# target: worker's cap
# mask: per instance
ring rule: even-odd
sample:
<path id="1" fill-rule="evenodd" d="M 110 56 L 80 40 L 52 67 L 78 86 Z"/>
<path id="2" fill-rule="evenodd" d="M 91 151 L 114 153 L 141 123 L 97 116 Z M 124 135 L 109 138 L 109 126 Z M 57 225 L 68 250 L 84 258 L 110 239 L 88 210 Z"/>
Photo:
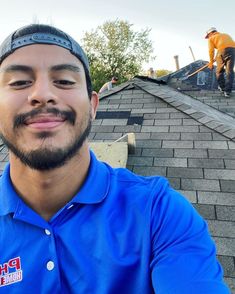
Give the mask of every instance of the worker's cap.
<path id="1" fill-rule="evenodd" d="M 212 27 L 206 31 L 205 39 L 207 39 L 209 34 L 212 32 L 216 32 L 218 30 L 214 27 Z"/>
<path id="2" fill-rule="evenodd" d="M 81 47 L 72 37 L 60 30 L 54 27 L 49 25 L 39 24 L 33 24 L 20 28 L 11 34 L 4 40 L 0 46 L 0 65 L 4 59 L 15 51 L 19 48 L 35 44 L 43 44 L 56 45 L 64 48 L 68 50 L 79 59 L 82 63 L 87 77 L 90 78 L 89 65 L 87 57 L 85 53 Z"/>

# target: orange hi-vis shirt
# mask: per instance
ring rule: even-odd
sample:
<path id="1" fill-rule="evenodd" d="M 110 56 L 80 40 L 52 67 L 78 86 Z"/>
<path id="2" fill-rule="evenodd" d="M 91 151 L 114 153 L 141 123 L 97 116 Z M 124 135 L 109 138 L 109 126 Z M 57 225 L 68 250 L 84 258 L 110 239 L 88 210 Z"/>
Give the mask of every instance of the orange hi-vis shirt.
<path id="1" fill-rule="evenodd" d="M 216 32 L 210 36 L 208 40 L 210 62 L 213 62 L 214 60 L 214 54 L 216 48 L 217 50 L 217 55 L 220 50 L 230 47 L 235 48 L 235 43 L 233 39 L 228 34 Z"/>

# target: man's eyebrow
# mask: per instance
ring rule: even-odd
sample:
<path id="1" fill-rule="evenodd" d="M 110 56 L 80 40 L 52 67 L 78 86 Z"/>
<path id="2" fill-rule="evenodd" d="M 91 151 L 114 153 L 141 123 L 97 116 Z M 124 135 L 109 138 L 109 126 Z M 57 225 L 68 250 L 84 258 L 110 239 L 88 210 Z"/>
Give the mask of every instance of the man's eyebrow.
<path id="1" fill-rule="evenodd" d="M 65 70 L 75 72 L 81 72 L 81 68 L 78 66 L 71 64 L 57 64 L 59 65 L 55 65 L 50 68 L 51 71 L 63 71 Z"/>
<path id="2" fill-rule="evenodd" d="M 32 73 L 32 71 L 33 71 L 31 67 L 24 65 L 13 64 L 13 65 L 6 66 L 5 68 L 1 69 L 1 72 L 9 73 L 14 72 L 23 72 Z"/>
<path id="3" fill-rule="evenodd" d="M 13 64 L 8 66 L 0 70 L 2 72 L 8 73 L 15 72 L 23 72 L 32 73 L 33 71 L 32 67 L 24 65 Z M 53 71 L 63 71 L 65 70 L 75 72 L 81 72 L 81 67 L 77 66 L 78 65 L 68 64 L 57 64 L 59 65 L 55 65 L 51 66 L 50 70 Z"/>

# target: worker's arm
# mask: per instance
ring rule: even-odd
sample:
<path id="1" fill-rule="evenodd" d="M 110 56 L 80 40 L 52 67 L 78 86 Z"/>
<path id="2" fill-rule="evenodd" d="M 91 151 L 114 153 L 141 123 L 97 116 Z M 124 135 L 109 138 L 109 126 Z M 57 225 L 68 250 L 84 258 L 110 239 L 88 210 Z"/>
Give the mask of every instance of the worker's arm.
<path id="1" fill-rule="evenodd" d="M 208 68 L 213 69 L 214 58 L 215 52 L 215 48 L 214 44 L 210 38 L 208 41 L 209 58 L 209 63 Z"/>

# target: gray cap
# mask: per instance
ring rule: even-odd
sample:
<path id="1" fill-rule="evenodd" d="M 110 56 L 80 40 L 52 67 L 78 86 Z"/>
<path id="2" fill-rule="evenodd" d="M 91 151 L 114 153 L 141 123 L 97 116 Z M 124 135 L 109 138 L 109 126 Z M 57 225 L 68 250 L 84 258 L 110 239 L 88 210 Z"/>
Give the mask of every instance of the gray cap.
<path id="1" fill-rule="evenodd" d="M 74 55 L 83 63 L 84 67 L 89 73 L 89 65 L 87 57 L 80 45 L 71 37 L 67 34 L 60 30 L 54 27 L 48 25 L 38 24 L 33 24 L 21 28 L 17 30 L 11 34 L 4 40 L 0 46 L 0 65 L 4 59 L 11 54 L 17 49 L 26 46 L 36 44 L 47 44 L 56 45 L 64 48 L 70 51 Z"/>

